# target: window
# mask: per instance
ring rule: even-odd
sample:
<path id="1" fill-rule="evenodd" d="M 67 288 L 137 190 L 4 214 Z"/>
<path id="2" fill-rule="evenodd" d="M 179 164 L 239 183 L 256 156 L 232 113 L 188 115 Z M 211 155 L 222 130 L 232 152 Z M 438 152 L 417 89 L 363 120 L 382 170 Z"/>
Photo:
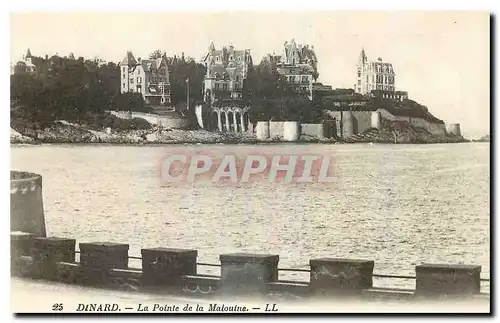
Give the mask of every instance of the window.
<path id="1" fill-rule="evenodd" d="M 134 84 L 132 83 L 134 83 L 134 79 L 132 77 L 130 80 L 130 83 Z"/>
<path id="2" fill-rule="evenodd" d="M 307 76 L 302 76 L 302 83 L 308 83 L 308 79 Z"/>
<path id="3" fill-rule="evenodd" d="M 358 71 L 358 77 L 362 76 L 361 75 L 361 71 L 359 69 Z"/>
<path id="4" fill-rule="evenodd" d="M 239 56 L 238 59 L 238 61 L 241 61 L 241 56 Z"/>
<path id="5" fill-rule="evenodd" d="M 141 85 L 137 85 L 137 92 L 142 92 L 142 86 Z"/>
<path id="6" fill-rule="evenodd" d="M 123 67 L 123 73 L 126 73 L 126 67 Z"/>
<path id="7" fill-rule="evenodd" d="M 232 60 L 233 60 L 233 55 L 230 55 L 229 59 Z"/>
<path id="8" fill-rule="evenodd" d="M 216 61 L 219 61 L 219 56 L 216 56 Z"/>
<path id="9" fill-rule="evenodd" d="M 228 85 L 229 84 L 225 83 L 223 85 L 223 90 L 226 91 L 228 90 Z"/>
<path id="10" fill-rule="evenodd" d="M 366 78 L 366 82 L 369 83 L 369 75 L 367 75 Z"/>
<path id="11" fill-rule="evenodd" d="M 122 78 L 126 78 L 126 75 L 124 74 L 123 73 Z"/>
<path id="12" fill-rule="evenodd" d="M 125 89 L 126 84 L 124 83 L 122 85 Z"/>
<path id="13" fill-rule="evenodd" d="M 138 77 L 137 78 L 137 82 L 140 83 L 142 82 L 142 80 L 140 76 Z"/>

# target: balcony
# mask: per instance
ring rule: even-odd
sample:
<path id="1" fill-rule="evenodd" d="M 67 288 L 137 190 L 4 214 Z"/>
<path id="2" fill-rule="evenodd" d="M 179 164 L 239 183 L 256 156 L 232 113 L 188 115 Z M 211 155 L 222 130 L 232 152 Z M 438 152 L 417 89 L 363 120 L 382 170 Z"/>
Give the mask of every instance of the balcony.
<path id="1" fill-rule="evenodd" d="M 224 99 L 231 98 L 231 91 L 227 90 L 215 90 L 212 92 L 214 97 L 217 99 Z"/>

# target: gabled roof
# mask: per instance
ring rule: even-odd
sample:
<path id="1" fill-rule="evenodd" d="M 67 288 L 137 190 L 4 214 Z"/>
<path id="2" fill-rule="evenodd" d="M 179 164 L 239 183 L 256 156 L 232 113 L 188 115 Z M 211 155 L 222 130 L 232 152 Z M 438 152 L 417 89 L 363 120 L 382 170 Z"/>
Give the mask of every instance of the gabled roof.
<path id="1" fill-rule="evenodd" d="M 159 69 L 162 64 L 163 60 L 165 60 L 165 65 L 168 65 L 167 59 L 162 57 L 162 58 L 142 60 L 141 59 L 140 64 L 143 68 L 145 72 L 150 72 Z"/>

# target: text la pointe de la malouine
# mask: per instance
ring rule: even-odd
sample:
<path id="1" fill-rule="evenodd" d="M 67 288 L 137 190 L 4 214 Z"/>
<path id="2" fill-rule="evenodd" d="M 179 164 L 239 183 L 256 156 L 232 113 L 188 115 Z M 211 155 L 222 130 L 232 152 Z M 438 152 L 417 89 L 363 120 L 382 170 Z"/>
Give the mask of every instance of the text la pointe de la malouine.
<path id="1" fill-rule="evenodd" d="M 195 304 L 195 307 L 191 304 L 187 304 L 181 309 L 179 305 L 157 304 L 150 305 L 138 304 L 137 312 L 200 312 L 205 312 L 203 311 L 212 312 L 247 312 L 248 310 L 247 306 L 235 305 L 231 305 L 212 303 L 213 304 L 208 304 L 208 308 L 200 304 Z"/>
<path id="2" fill-rule="evenodd" d="M 247 312 L 248 308 L 244 306 L 232 304 L 233 305 L 220 304 L 216 303 L 208 304 L 208 307 L 200 304 L 187 304 L 182 307 L 175 304 L 145 304 L 139 303 L 135 309 L 138 312 L 210 312 Z M 86 304 L 80 303 L 77 307 L 76 311 L 81 312 L 119 312 L 130 308 L 121 308 L 119 304 Z"/>

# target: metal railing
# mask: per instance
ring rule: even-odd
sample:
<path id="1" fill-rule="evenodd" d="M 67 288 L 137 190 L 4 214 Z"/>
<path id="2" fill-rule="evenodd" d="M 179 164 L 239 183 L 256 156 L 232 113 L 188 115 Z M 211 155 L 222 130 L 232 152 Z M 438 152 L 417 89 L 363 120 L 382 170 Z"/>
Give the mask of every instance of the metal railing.
<path id="1" fill-rule="evenodd" d="M 371 276 L 381 278 L 408 279 L 416 279 L 416 276 L 401 275 L 381 274 L 377 274 L 375 273 Z M 310 269 L 288 268 L 278 268 L 278 271 L 295 272 L 305 272 L 310 273 Z M 221 264 L 203 263 L 199 262 L 195 263 L 199 266 L 214 267 L 221 267 Z M 142 260 L 142 257 L 136 256 L 128 256 L 129 259 L 140 260 Z M 481 283 L 482 282 L 488 282 L 491 280 L 488 278 L 480 278 Z M 80 254 L 80 251 L 75 251 L 76 254 Z"/>

